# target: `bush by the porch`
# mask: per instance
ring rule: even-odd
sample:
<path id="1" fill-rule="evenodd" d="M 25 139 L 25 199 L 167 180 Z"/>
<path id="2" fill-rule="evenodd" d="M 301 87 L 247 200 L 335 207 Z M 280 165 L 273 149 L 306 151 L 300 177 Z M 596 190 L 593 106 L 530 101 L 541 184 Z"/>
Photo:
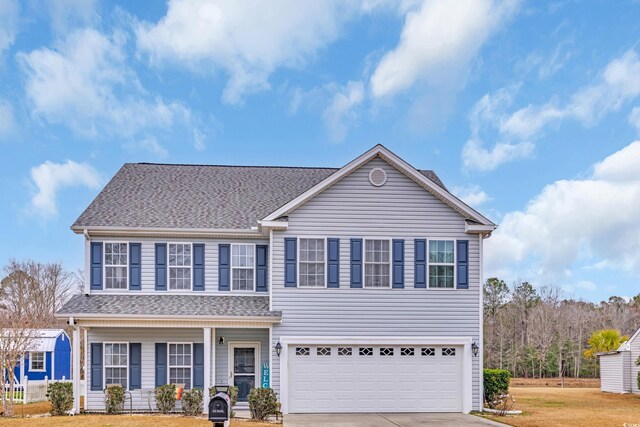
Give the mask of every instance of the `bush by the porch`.
<path id="1" fill-rule="evenodd" d="M 154 393 L 156 402 L 157 410 L 165 414 L 169 413 L 175 409 L 176 399 L 176 388 L 175 384 L 167 384 L 155 388 Z"/>
<path id="2" fill-rule="evenodd" d="M 204 398 L 202 390 L 196 388 L 194 389 L 187 390 L 183 393 L 182 400 L 182 406 L 183 412 L 187 415 L 193 416 L 201 414 L 203 411 L 203 400 Z"/>
<path id="3" fill-rule="evenodd" d="M 485 402 L 492 408 L 494 403 L 499 396 L 508 394 L 510 377 L 510 372 L 506 370 L 496 369 L 484 369 L 483 373 L 484 379 L 484 386 Z"/>
<path id="4" fill-rule="evenodd" d="M 121 385 L 117 384 L 111 384 L 106 388 L 106 392 L 105 409 L 108 414 L 117 414 L 122 412 L 124 408 L 125 396 L 125 389 Z"/>
<path id="5" fill-rule="evenodd" d="M 279 404 L 274 390 L 270 388 L 254 388 L 250 390 L 248 398 L 250 411 L 252 419 L 262 421 L 267 419 L 271 415 L 273 415 L 279 412 Z"/>
<path id="6" fill-rule="evenodd" d="M 73 408 L 73 384 L 69 382 L 53 382 L 48 385 L 47 393 L 47 397 L 51 404 L 50 414 L 54 416 L 64 415 Z"/>

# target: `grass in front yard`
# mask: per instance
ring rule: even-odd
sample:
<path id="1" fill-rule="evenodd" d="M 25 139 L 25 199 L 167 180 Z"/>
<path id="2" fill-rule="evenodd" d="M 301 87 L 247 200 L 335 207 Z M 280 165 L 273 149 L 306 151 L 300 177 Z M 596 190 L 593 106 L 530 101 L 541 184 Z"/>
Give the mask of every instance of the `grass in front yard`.
<path id="1" fill-rule="evenodd" d="M 616 394 L 604 393 L 595 388 L 562 388 L 540 387 L 512 387 L 510 392 L 516 400 L 515 409 L 522 410 L 524 414 L 517 416 L 483 416 L 490 419 L 517 427 L 549 427 L 620 426 L 640 424 L 640 395 L 623 394 Z"/>
<path id="2" fill-rule="evenodd" d="M 169 425 L 173 427 L 211 427 L 212 424 L 204 417 L 199 418 L 187 417 L 175 415 L 95 415 L 84 415 L 57 417 L 40 417 L 18 418 L 0 419 L 1 426 L 33 426 L 60 427 L 64 426 L 75 427 L 109 427 L 113 426 L 124 427 L 153 427 Z M 249 420 L 237 420 L 235 419 L 231 421 L 231 427 L 276 427 L 278 424 L 259 422 L 253 422 Z"/>

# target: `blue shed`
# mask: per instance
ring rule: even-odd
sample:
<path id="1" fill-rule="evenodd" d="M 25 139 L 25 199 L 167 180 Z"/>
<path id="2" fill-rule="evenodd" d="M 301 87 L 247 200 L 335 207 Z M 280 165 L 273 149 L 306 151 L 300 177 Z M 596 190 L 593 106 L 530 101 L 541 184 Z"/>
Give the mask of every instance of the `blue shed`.
<path id="1" fill-rule="evenodd" d="M 65 331 L 61 329 L 41 329 L 34 332 L 35 339 L 29 351 L 24 354 L 23 363 L 16 367 L 15 372 L 16 378 L 18 382 L 22 382 L 24 375 L 29 381 L 54 380 L 71 379 L 71 343 L 69 337 Z"/>

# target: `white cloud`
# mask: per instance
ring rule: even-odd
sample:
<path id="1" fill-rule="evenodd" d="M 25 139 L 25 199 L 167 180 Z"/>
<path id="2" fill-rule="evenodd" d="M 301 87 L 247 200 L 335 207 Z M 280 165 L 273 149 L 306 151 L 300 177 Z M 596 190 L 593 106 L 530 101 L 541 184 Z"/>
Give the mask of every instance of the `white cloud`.
<path id="1" fill-rule="evenodd" d="M 86 187 L 92 189 L 98 189 L 101 183 L 100 177 L 96 170 L 88 164 L 84 163 L 79 163 L 69 160 L 64 163 L 56 163 L 47 161 L 31 169 L 31 178 L 36 190 L 31 202 L 33 210 L 43 217 L 48 217 L 56 215 L 58 211 L 57 209 L 56 198 L 60 190 L 66 187 Z"/>
<path id="2" fill-rule="evenodd" d="M 314 54 L 337 38 L 343 24 L 358 11 L 357 5 L 350 1 L 322 1 L 302 2 L 294 0 L 281 0 L 277 2 L 250 1 L 234 2 L 203 2 L 195 0 L 170 0 L 166 15 L 156 23 L 141 22 L 136 29 L 138 50 L 149 54 L 152 62 L 166 62 L 189 67 L 200 72 L 204 69 L 223 69 L 229 78 L 223 93 L 223 101 L 234 104 L 240 103 L 245 95 L 269 88 L 269 76 L 277 69 L 283 67 L 297 67 L 306 63 Z"/>
<path id="3" fill-rule="evenodd" d="M 548 127 L 569 119 L 573 119 L 586 126 L 592 126 L 608 113 L 617 111 L 624 105 L 640 96 L 640 58 L 635 50 L 630 50 L 608 64 L 593 83 L 576 91 L 564 105 L 553 99 L 541 105 L 529 105 L 510 113 L 506 111 L 512 104 L 519 87 L 514 85 L 483 96 L 475 105 L 470 114 L 471 137 L 463 149 L 462 154 L 463 163 L 468 169 L 491 170 L 503 163 L 530 155 L 533 151 L 533 141 Z M 483 147 L 481 133 L 492 130 L 498 135 L 491 138 L 498 141 L 491 149 Z M 634 110 L 628 118 L 632 125 L 640 124 L 640 114 Z"/>
<path id="4" fill-rule="evenodd" d="M 472 186 L 460 187 L 453 187 L 451 191 L 454 194 L 464 202 L 469 205 L 473 207 L 477 207 L 485 203 L 491 199 L 488 194 L 484 191 L 477 185 L 470 185 Z"/>
<path id="5" fill-rule="evenodd" d="M 135 145 L 138 147 L 148 151 L 160 158 L 165 158 L 169 155 L 168 150 L 159 143 L 156 137 L 151 136 L 142 139 Z"/>
<path id="6" fill-rule="evenodd" d="M 179 125 L 190 128 L 194 125 L 191 111 L 180 102 L 168 102 L 160 97 L 152 97 L 144 91 L 135 73 L 127 65 L 128 59 L 125 50 L 126 37 L 119 31 L 108 37 L 93 29 L 83 29 L 71 33 L 53 49 L 43 48 L 27 53 L 18 53 L 18 59 L 27 78 L 25 86 L 27 95 L 33 106 L 33 113 L 51 123 L 63 123 L 81 136 L 97 138 L 116 135 L 132 138 L 141 133 L 156 129 L 165 131 Z"/>
<path id="7" fill-rule="evenodd" d="M 8 102 L 0 99 L 0 138 L 11 133 L 15 127 L 15 120 L 12 105 Z"/>
<path id="8" fill-rule="evenodd" d="M 348 122 L 350 122 L 356 117 L 353 109 L 363 101 L 364 97 L 364 88 L 362 82 L 349 81 L 345 87 L 339 88 L 334 95 L 332 100 L 323 112 L 323 119 L 332 142 L 343 142 L 346 136 L 348 127 Z"/>
<path id="9" fill-rule="evenodd" d="M 450 83 L 465 75 L 470 62 L 490 37 L 507 21 L 514 15 L 518 5 L 518 1 L 466 0 L 453 2 L 445 0 L 428 0 L 423 2 L 419 10 L 408 11 L 398 46 L 383 57 L 371 77 L 371 89 L 374 97 L 390 96 L 409 88 L 419 81 L 435 86 Z"/>
<path id="10" fill-rule="evenodd" d="M 99 16 L 96 10 L 97 4 L 97 0 L 56 0 L 51 2 L 47 2 L 42 5 L 48 7 L 50 15 L 52 29 L 58 33 L 64 33 L 69 31 L 69 29 L 75 26 L 91 26 L 99 21 Z"/>
<path id="11" fill-rule="evenodd" d="M 0 54 L 1 54 L 12 45 L 18 32 L 19 8 L 19 4 L 17 0 L 0 0 Z"/>
<path id="12" fill-rule="evenodd" d="M 636 129 L 640 134 L 640 107 L 634 107 L 631 112 L 629 116 L 629 122 L 632 126 L 636 128 Z"/>
<path id="13" fill-rule="evenodd" d="M 589 178 L 557 181 L 547 186 L 535 197 L 529 201 L 525 209 L 508 213 L 503 218 L 499 227 L 487 242 L 487 272 L 522 269 L 534 265 L 534 270 L 546 280 L 556 281 L 569 275 L 573 264 L 578 261 L 640 273 L 640 224 L 637 220 L 640 216 L 640 141 L 636 141 L 594 165 L 593 172 Z"/>

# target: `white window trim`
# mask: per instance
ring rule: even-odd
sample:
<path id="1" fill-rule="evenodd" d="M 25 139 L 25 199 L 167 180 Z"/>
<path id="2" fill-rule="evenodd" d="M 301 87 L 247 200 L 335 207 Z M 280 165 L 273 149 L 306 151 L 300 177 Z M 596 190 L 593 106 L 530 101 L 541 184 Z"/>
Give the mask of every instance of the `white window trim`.
<path id="1" fill-rule="evenodd" d="M 130 250 L 128 241 L 104 241 L 102 245 L 103 247 L 102 249 L 103 255 L 102 259 L 103 263 L 103 290 L 108 291 L 125 291 L 129 289 L 130 283 L 129 284 L 130 278 L 129 266 L 130 264 Z M 126 246 L 127 261 L 126 266 L 126 277 L 125 275 L 126 282 L 126 286 L 123 288 L 108 288 L 106 279 L 107 275 L 106 276 L 107 267 L 124 267 L 121 265 L 111 265 L 107 266 L 106 261 L 106 244 L 125 244 Z"/>
<path id="2" fill-rule="evenodd" d="M 323 236 L 303 236 L 301 237 L 297 237 L 296 248 L 296 274 L 297 276 L 296 287 L 303 289 L 319 289 L 328 288 L 328 238 Z M 301 249 L 300 240 L 305 239 L 324 240 L 324 286 L 301 286 L 300 275 L 300 247 Z"/>
<path id="3" fill-rule="evenodd" d="M 167 273 L 166 271 L 167 279 L 166 277 L 167 291 L 170 292 L 186 292 L 193 291 L 193 268 L 194 259 L 193 246 L 193 242 L 167 242 L 167 250 L 166 257 Z M 170 274 L 170 270 L 171 268 L 169 258 L 170 260 L 170 245 L 190 245 L 191 249 L 190 250 L 191 264 L 189 268 L 190 270 L 190 288 L 186 289 L 171 289 Z M 173 266 L 173 268 L 184 268 L 184 266 Z"/>
<path id="4" fill-rule="evenodd" d="M 194 356 L 193 347 L 193 342 L 167 342 L 167 383 L 170 384 L 170 368 L 190 368 L 190 380 L 191 384 L 189 389 L 193 389 L 194 379 L 193 364 Z M 185 365 L 176 365 L 172 366 L 170 363 L 170 346 L 175 344 L 184 345 L 189 345 L 191 354 L 191 363 L 189 366 Z M 186 390 L 186 384 L 185 387 Z"/>
<path id="5" fill-rule="evenodd" d="M 257 258 L 256 249 L 256 243 L 230 243 L 230 257 L 229 261 L 230 267 L 230 291 L 238 293 L 247 292 L 256 292 L 256 282 L 257 278 L 256 269 Z M 249 267 L 233 267 L 233 246 L 251 246 L 254 260 L 252 268 L 253 272 L 252 290 L 233 290 L 233 282 L 234 268 L 243 269 L 249 270 Z"/>
<path id="6" fill-rule="evenodd" d="M 457 239 L 448 237 L 438 238 L 426 239 L 426 271 L 427 289 L 439 291 L 446 291 L 457 290 Z M 449 263 L 431 263 L 429 259 L 429 247 L 431 241 L 453 241 L 453 253 L 454 257 L 453 264 Z M 449 288 L 443 287 L 444 288 L 434 287 L 431 286 L 429 270 L 431 265 L 436 266 L 446 266 L 453 265 L 453 287 Z"/>
<path id="7" fill-rule="evenodd" d="M 127 386 L 125 391 L 129 391 L 130 384 L 130 374 L 129 370 L 130 360 L 130 349 L 129 342 L 119 341 L 111 341 L 109 342 L 104 342 L 103 345 L 103 389 L 106 389 L 107 383 L 106 371 L 108 367 L 111 368 L 126 368 L 126 378 Z M 106 362 L 106 346 L 109 344 L 125 344 L 127 348 L 127 366 L 119 365 L 109 365 L 107 368 Z"/>
<path id="8" fill-rule="evenodd" d="M 33 351 L 29 353 L 29 371 L 32 372 L 46 372 L 46 352 L 42 351 Z M 32 367 L 33 359 L 33 355 L 37 353 L 43 355 L 43 368 L 41 369 L 35 369 Z"/>
<path id="9" fill-rule="evenodd" d="M 371 238 L 363 238 L 362 257 L 362 288 L 371 289 L 385 289 L 392 288 L 393 280 L 393 239 L 384 237 L 376 238 L 371 237 Z M 389 275 L 388 286 L 374 287 L 376 286 L 367 286 L 366 283 L 366 241 L 376 241 L 378 240 L 385 240 L 389 241 L 389 259 L 388 263 L 389 267 Z M 382 263 L 375 263 L 371 262 L 368 264 L 384 264 Z"/>

